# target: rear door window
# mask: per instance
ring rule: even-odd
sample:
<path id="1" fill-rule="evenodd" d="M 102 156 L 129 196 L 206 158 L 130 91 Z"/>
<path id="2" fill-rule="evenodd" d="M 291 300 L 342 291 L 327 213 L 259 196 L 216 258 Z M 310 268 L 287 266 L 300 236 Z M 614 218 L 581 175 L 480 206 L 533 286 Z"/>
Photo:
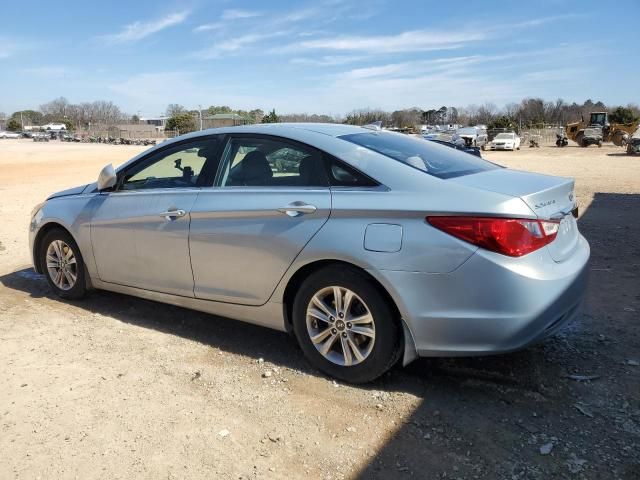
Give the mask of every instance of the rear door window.
<path id="1" fill-rule="evenodd" d="M 328 182 L 321 153 L 314 149 L 275 137 L 263 137 L 239 136 L 230 138 L 224 150 L 224 161 L 221 175 L 220 184 L 225 187 L 249 186 L 254 187 L 304 187 L 327 186 Z"/>

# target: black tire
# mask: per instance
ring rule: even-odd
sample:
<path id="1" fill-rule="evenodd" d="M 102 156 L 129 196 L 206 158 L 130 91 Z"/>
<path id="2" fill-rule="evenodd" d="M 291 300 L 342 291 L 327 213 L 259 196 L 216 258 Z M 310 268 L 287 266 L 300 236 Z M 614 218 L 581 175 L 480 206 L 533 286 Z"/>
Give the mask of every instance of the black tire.
<path id="1" fill-rule="evenodd" d="M 79 247 L 71 235 L 65 230 L 56 228 L 51 230 L 45 234 L 40 243 L 38 253 L 39 263 L 47 281 L 54 293 L 61 298 L 65 299 L 74 300 L 81 299 L 86 295 L 87 291 L 85 279 L 85 265 Z M 70 247 L 73 252 L 76 261 L 75 266 L 76 280 L 73 286 L 68 289 L 62 289 L 55 284 L 47 267 L 47 251 L 50 245 L 56 240 L 60 240 Z"/>
<path id="2" fill-rule="evenodd" d="M 329 266 L 317 271 L 309 276 L 302 284 L 295 297 L 292 322 L 295 335 L 304 354 L 312 365 L 328 375 L 350 383 L 364 383 L 372 381 L 387 372 L 400 358 L 402 342 L 400 321 L 394 309 L 386 299 L 386 295 L 374 281 L 365 274 L 348 266 Z M 375 329 L 375 340 L 369 354 L 361 362 L 351 366 L 344 366 L 333 362 L 323 356 L 311 341 L 307 326 L 306 316 L 307 308 L 313 296 L 323 289 L 332 286 L 337 286 L 351 290 L 366 304 L 373 318 Z"/>

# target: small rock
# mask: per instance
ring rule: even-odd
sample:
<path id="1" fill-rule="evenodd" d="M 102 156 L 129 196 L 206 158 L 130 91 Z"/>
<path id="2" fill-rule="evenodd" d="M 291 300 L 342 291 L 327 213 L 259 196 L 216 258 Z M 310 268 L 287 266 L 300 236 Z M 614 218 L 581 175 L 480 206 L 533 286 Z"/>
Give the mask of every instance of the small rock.
<path id="1" fill-rule="evenodd" d="M 262 357 L 258 359 L 257 362 L 259 364 L 260 364 L 264 363 L 264 359 Z"/>
<path id="2" fill-rule="evenodd" d="M 627 365 L 632 366 L 640 366 L 640 362 L 638 360 L 632 359 L 628 359 L 626 362 Z"/>
<path id="3" fill-rule="evenodd" d="M 193 381 L 199 379 L 201 377 L 201 373 L 200 371 L 196 371 L 193 376 L 191 380 Z"/>
<path id="4" fill-rule="evenodd" d="M 357 431 L 355 427 L 351 426 L 350 426 L 346 428 L 346 431 L 349 432 L 355 432 Z"/>
<path id="5" fill-rule="evenodd" d="M 272 372 L 269 370 L 268 370 L 264 372 L 263 371 L 262 376 L 264 378 L 268 378 L 272 376 Z"/>
<path id="6" fill-rule="evenodd" d="M 227 437 L 230 433 L 227 429 L 223 429 L 218 432 L 218 436 L 221 438 L 223 438 Z"/>
<path id="7" fill-rule="evenodd" d="M 377 405 L 376 403 L 376 407 L 378 410 L 382 410 L 383 409 L 383 405 L 379 403 Z"/>
<path id="8" fill-rule="evenodd" d="M 549 455 L 553 449 L 554 446 L 553 443 L 549 442 L 540 446 L 539 451 L 541 455 Z"/>
<path id="9" fill-rule="evenodd" d="M 593 419 L 594 415 L 588 407 L 584 405 L 580 404 L 575 404 L 574 407 L 584 415 Z"/>
<path id="10" fill-rule="evenodd" d="M 626 312 L 634 312 L 637 310 L 631 307 L 624 307 L 623 311 L 624 310 Z"/>

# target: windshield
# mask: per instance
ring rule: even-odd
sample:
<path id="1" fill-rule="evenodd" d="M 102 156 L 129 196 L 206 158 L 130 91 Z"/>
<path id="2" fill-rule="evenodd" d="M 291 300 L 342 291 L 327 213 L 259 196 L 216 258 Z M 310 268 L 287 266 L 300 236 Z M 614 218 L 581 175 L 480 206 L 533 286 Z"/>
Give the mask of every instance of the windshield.
<path id="1" fill-rule="evenodd" d="M 475 127 L 470 127 L 466 128 L 461 128 L 456 131 L 457 134 L 468 135 L 475 135 L 477 132 Z"/>
<path id="2" fill-rule="evenodd" d="M 500 133 L 494 138 L 499 139 L 512 139 L 514 138 L 514 134 L 512 133 Z"/>
<path id="3" fill-rule="evenodd" d="M 339 138 L 369 149 L 423 171 L 435 177 L 443 179 L 456 177 L 494 169 L 499 167 L 476 156 L 428 141 L 419 138 L 387 132 L 372 132 L 344 135 Z"/>

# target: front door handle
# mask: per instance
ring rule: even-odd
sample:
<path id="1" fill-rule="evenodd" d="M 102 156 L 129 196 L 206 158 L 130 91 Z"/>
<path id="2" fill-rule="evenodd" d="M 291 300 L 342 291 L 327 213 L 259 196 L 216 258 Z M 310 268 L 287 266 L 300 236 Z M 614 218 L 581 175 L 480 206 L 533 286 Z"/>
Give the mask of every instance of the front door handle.
<path id="1" fill-rule="evenodd" d="M 284 207 L 278 208 L 278 211 L 287 215 L 291 217 L 296 217 L 305 214 L 310 214 L 316 212 L 317 209 L 316 206 L 300 201 L 295 201 Z"/>
<path id="2" fill-rule="evenodd" d="M 184 216 L 186 214 L 185 210 L 179 209 L 175 209 L 171 210 L 168 210 L 159 214 L 161 217 L 168 218 L 175 218 Z"/>

